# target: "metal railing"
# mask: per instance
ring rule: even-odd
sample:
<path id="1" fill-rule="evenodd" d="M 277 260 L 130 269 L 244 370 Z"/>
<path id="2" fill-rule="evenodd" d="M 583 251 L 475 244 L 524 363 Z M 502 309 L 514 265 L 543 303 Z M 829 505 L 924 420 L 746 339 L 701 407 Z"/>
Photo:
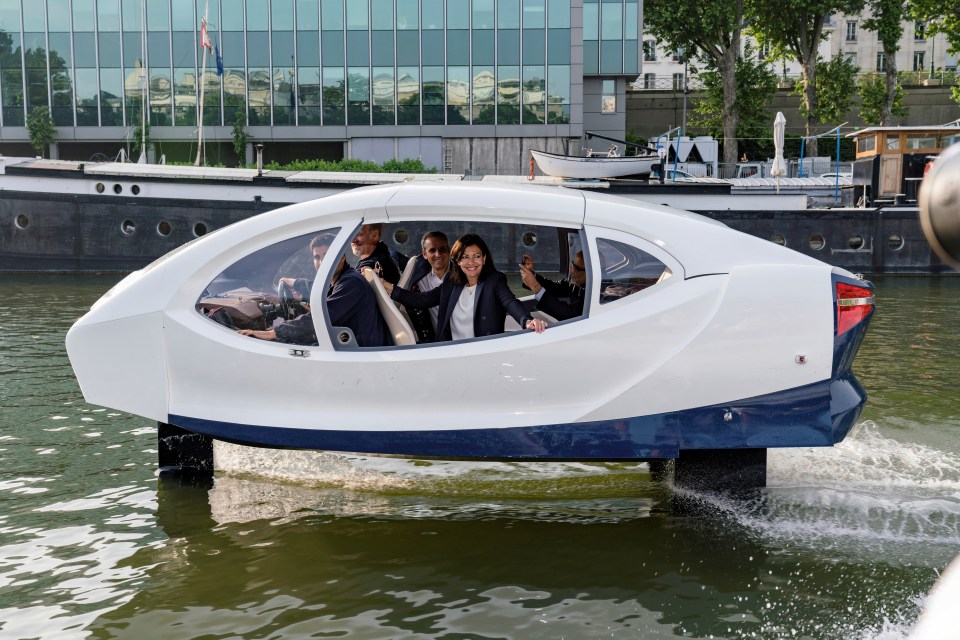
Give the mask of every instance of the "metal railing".
<path id="1" fill-rule="evenodd" d="M 637 91 L 649 90 L 682 92 L 684 88 L 683 74 L 642 74 L 632 83 L 627 88 Z M 902 85 L 907 86 L 920 86 L 933 84 L 950 85 L 958 84 L 958 72 L 951 70 L 941 70 L 933 72 L 920 70 L 921 71 L 899 71 L 898 76 Z M 790 74 L 784 75 L 778 74 L 778 81 L 780 88 L 791 87 L 795 86 L 803 78 L 798 74 Z M 704 83 L 695 75 L 688 75 L 686 79 L 686 86 L 689 91 L 700 91 L 704 89 Z M 865 71 L 856 76 L 857 84 L 865 76 L 870 76 L 883 72 Z"/>

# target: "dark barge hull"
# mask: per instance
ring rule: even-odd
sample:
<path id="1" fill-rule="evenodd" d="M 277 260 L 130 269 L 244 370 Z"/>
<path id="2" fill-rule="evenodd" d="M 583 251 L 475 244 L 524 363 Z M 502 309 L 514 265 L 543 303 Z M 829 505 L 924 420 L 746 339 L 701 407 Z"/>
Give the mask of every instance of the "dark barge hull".
<path id="1" fill-rule="evenodd" d="M 720 221 L 730 227 L 755 236 L 780 243 L 792 249 L 832 265 L 842 267 L 856 273 L 871 274 L 937 274 L 954 272 L 931 249 L 922 231 L 916 206 L 872 209 L 813 209 L 793 211 L 697 211 L 702 214 Z"/>
<path id="2" fill-rule="evenodd" d="M 0 272 L 125 272 L 139 269 L 153 260 L 200 235 L 286 204 L 260 201 L 226 201 L 4 191 L 0 192 Z M 739 231 L 784 244 L 791 249 L 853 272 L 877 274 L 928 274 L 953 273 L 931 250 L 923 234 L 916 207 L 817 209 L 774 211 L 697 210 Z M 503 264 L 517 264 L 524 247 L 496 247 Z M 407 229 L 410 238 L 418 238 L 424 229 Z M 416 246 L 394 246 L 407 254 Z M 394 238 L 385 238 L 389 245 Z"/>

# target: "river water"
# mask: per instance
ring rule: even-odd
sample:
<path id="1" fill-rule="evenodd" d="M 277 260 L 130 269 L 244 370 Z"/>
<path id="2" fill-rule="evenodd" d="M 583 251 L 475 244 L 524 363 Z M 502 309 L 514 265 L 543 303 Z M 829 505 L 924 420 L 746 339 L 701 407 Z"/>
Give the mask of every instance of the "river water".
<path id="1" fill-rule="evenodd" d="M 71 323 L 117 280 L 117 276 L 0 276 L 0 638 L 446 638 L 845 638 L 888 640 L 907 638 L 936 575 L 960 550 L 960 397 L 954 388 L 960 368 L 960 278 L 877 278 L 878 312 L 854 368 L 871 396 L 860 425 L 836 448 L 770 451 L 767 490 L 738 501 L 691 495 L 697 511 L 677 510 L 668 490 L 651 482 L 644 464 L 502 464 L 421 462 L 290 454 L 274 465 L 279 477 L 250 474 L 259 453 L 226 447 L 217 452 L 237 468 L 201 486 L 156 477 L 156 425 L 146 420 L 84 403 L 64 352 L 64 336 Z"/>

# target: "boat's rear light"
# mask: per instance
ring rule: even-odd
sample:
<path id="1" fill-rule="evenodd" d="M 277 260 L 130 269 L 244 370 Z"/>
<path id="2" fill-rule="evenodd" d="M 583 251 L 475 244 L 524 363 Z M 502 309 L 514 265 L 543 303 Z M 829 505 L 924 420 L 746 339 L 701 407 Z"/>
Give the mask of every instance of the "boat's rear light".
<path id="1" fill-rule="evenodd" d="M 836 282 L 837 324 L 836 333 L 837 337 L 854 327 L 867 317 L 874 308 L 874 297 L 872 289 L 842 282 Z"/>

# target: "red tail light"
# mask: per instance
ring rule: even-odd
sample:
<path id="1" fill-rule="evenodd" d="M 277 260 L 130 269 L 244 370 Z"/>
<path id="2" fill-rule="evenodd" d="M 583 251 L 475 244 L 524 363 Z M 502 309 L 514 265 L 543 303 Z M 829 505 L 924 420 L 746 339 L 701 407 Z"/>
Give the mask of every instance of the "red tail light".
<path id="1" fill-rule="evenodd" d="M 874 308 L 874 297 L 871 289 L 841 282 L 836 282 L 837 312 L 837 325 L 836 334 L 838 337 L 861 322 Z"/>

